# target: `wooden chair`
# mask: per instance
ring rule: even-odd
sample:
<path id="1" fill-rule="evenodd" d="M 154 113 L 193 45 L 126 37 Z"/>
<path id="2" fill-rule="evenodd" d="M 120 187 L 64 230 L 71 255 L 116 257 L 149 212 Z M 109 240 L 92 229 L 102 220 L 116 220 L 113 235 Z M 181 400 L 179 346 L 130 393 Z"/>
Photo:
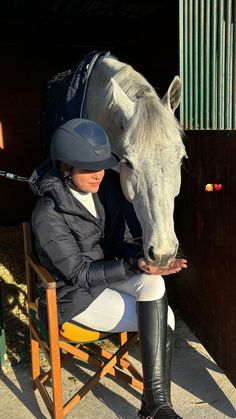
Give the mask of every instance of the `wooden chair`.
<path id="1" fill-rule="evenodd" d="M 114 354 L 96 344 L 97 341 L 108 337 L 107 333 L 86 329 L 85 327 L 75 326 L 71 323 L 65 323 L 60 330 L 58 326 L 56 295 L 56 283 L 53 278 L 49 273 L 39 262 L 33 251 L 30 223 L 23 223 L 24 246 L 26 278 L 28 292 L 31 350 L 32 372 L 32 377 L 35 389 L 38 389 L 52 417 L 56 419 L 64 418 L 68 413 L 106 374 L 117 378 L 140 390 L 143 390 L 143 383 L 141 373 L 128 361 L 128 352 L 138 340 L 138 332 L 132 333 L 123 332 L 118 334 L 120 339 L 120 345 Z M 96 372 L 80 389 L 70 400 L 63 404 L 63 398 L 61 370 L 73 356 L 89 364 L 98 368 Z M 36 282 L 38 276 L 44 283 L 46 290 L 48 314 L 48 330 L 45 329 L 37 317 L 37 302 Z M 40 364 L 40 349 L 43 351 L 50 365 L 50 370 L 47 372 L 43 371 Z M 52 390 L 52 398 L 46 387 L 47 380 L 51 380 Z"/>

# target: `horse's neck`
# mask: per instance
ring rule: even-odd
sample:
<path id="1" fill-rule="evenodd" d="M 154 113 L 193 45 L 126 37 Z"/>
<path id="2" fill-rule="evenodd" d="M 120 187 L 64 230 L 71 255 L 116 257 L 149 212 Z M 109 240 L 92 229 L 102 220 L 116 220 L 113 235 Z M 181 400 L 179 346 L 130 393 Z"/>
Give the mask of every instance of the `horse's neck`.
<path id="1" fill-rule="evenodd" d="M 114 75 L 116 71 L 112 71 L 112 67 L 108 72 L 108 68 L 104 61 L 104 58 L 100 58 L 94 67 L 89 80 L 88 87 L 86 95 L 86 101 L 85 105 L 86 111 L 86 116 L 99 123 L 104 126 L 107 117 L 105 104 L 106 104 L 107 87 L 111 79 Z"/>
<path id="2" fill-rule="evenodd" d="M 109 57 L 102 57 L 99 61 L 97 67 L 98 73 L 98 75 L 100 71 L 100 76 L 105 76 L 109 81 L 111 77 L 115 77 L 117 73 L 121 71 L 124 68 L 128 65 L 120 61 L 115 58 Z"/>
<path id="3" fill-rule="evenodd" d="M 111 112 L 108 105 L 107 92 L 107 88 L 112 78 L 116 76 L 117 72 L 124 68 L 125 64 L 111 58 L 106 58 L 102 57 L 104 58 L 99 59 L 92 72 L 89 82 L 86 98 L 86 117 L 95 121 L 101 125 L 106 131 L 109 137 L 111 145 L 112 151 L 116 154 L 120 155 L 121 151 L 121 147 L 117 143 L 118 134 L 116 131 L 116 125 L 114 118 L 117 116 Z"/>

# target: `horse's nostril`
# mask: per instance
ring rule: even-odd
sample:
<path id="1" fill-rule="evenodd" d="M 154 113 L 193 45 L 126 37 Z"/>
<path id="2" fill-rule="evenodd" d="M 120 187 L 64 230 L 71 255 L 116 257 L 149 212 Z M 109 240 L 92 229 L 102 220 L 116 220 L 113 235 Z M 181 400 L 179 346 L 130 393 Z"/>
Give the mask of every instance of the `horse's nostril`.
<path id="1" fill-rule="evenodd" d="M 154 260 L 155 258 L 154 251 L 154 247 L 152 246 L 151 245 L 148 251 L 148 254 L 150 258 L 150 259 Z"/>

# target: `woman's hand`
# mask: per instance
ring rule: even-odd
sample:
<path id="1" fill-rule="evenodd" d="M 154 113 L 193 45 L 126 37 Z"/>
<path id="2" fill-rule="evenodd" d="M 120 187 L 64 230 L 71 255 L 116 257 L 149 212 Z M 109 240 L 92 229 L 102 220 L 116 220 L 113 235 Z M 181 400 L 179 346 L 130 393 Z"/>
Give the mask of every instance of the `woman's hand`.
<path id="1" fill-rule="evenodd" d="M 143 258 L 139 258 L 141 259 L 138 259 L 138 265 L 140 269 L 147 273 L 151 275 L 168 275 L 172 274 L 177 273 L 183 269 L 183 268 L 187 268 L 187 260 L 183 259 L 179 259 L 175 258 L 169 265 L 167 268 L 161 269 L 153 266 L 149 264 Z"/>

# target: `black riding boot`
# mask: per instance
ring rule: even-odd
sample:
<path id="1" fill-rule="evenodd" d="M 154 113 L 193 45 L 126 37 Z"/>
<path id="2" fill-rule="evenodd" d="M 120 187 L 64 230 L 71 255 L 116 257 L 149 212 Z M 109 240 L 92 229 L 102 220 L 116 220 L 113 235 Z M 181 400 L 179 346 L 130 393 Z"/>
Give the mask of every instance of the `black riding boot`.
<path id="1" fill-rule="evenodd" d="M 166 400 L 170 406 L 172 406 L 171 397 L 171 379 L 172 359 L 173 355 L 174 339 L 174 332 L 168 324 L 167 327 L 167 333 L 166 352 L 165 373 L 165 388 Z"/>
<path id="2" fill-rule="evenodd" d="M 165 374 L 166 370 L 166 354 L 167 332 L 167 310 L 168 306 L 166 293 L 161 299 L 154 301 L 137 302 L 137 310 L 141 352 L 144 386 L 144 390 L 141 410 L 137 413 L 141 419 L 182 419 L 174 411 L 169 404 L 167 398 L 166 378 Z"/>

